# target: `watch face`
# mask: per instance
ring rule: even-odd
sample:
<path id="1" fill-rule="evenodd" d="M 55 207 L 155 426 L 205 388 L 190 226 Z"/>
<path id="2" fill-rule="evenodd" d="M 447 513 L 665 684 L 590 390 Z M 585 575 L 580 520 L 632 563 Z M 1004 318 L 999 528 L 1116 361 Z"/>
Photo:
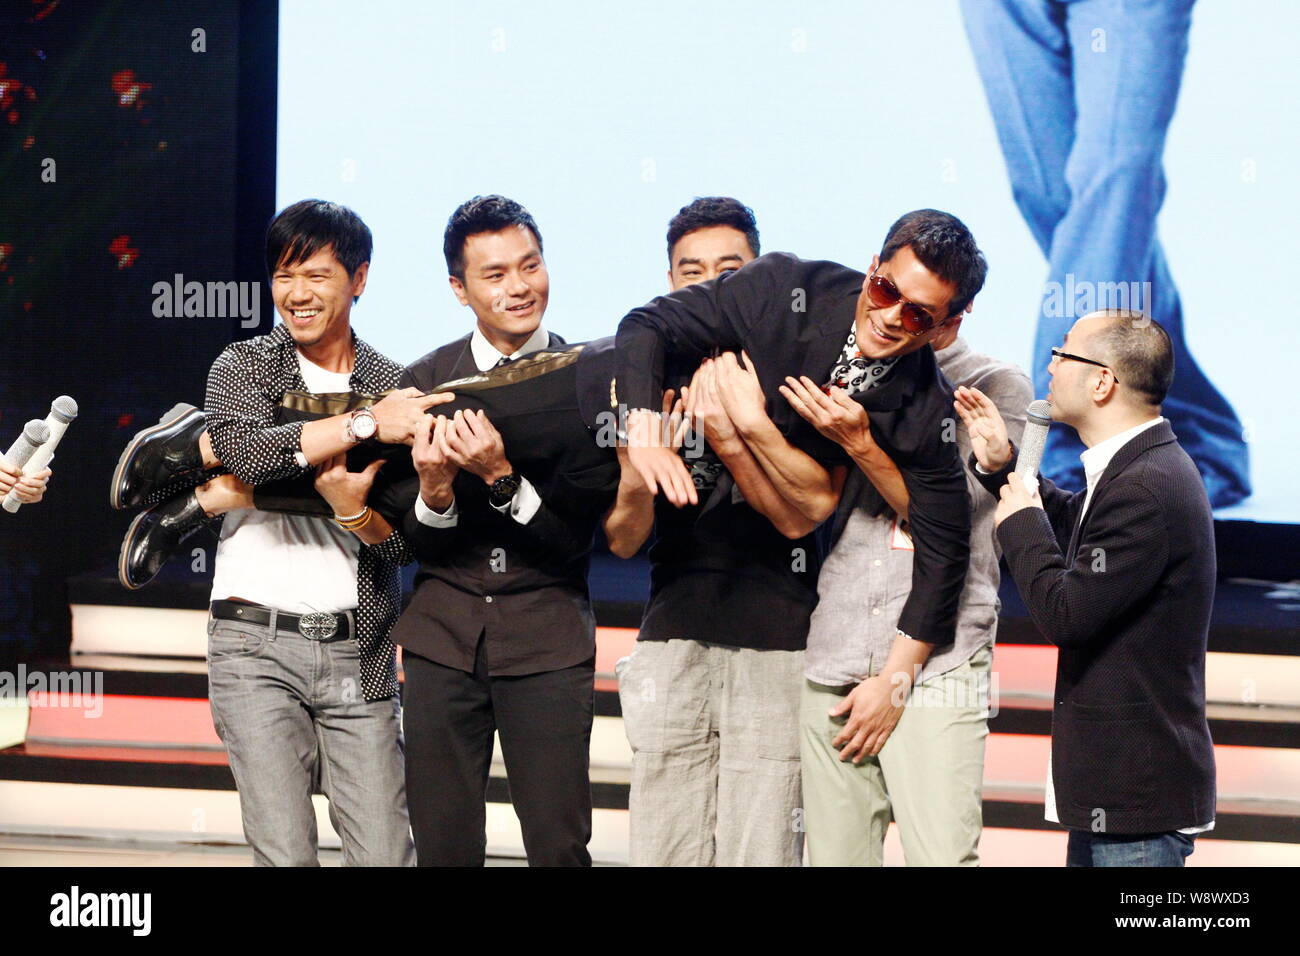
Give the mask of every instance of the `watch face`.
<path id="1" fill-rule="evenodd" d="M 492 503 L 501 506 L 510 501 L 518 490 L 521 484 L 520 476 L 512 474 L 498 479 L 491 487 L 489 491 L 489 497 Z"/>
<path id="2" fill-rule="evenodd" d="M 363 441 L 372 437 L 377 429 L 377 424 L 373 414 L 367 411 L 363 411 L 353 415 L 351 425 L 353 434 L 358 440 Z"/>

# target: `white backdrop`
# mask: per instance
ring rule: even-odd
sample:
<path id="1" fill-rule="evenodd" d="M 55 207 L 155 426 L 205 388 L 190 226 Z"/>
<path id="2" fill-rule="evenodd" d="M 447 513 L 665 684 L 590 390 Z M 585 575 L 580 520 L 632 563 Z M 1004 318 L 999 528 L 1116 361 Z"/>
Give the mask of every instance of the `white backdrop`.
<path id="1" fill-rule="evenodd" d="M 897 214 L 923 205 L 946 209 L 968 222 L 991 263 L 990 277 L 964 332 L 974 347 L 1026 365 L 1046 266 L 1012 202 L 1003 162 L 955 0 L 916 0 L 908 3 L 759 0 L 702 3 L 510 2 L 485 3 L 281 0 L 277 205 L 316 195 L 355 208 L 376 234 L 368 291 L 353 315 L 362 335 L 396 360 L 408 361 L 467 330 L 471 319 L 448 291 L 440 237 L 450 211 L 472 194 L 500 192 L 527 205 L 542 229 L 552 289 L 547 325 L 573 342 L 611 333 L 625 310 L 665 290 L 667 220 L 681 205 L 700 195 L 733 195 L 755 208 L 765 251 L 784 250 L 864 267 Z M 1288 487 L 1300 430 L 1289 407 L 1300 341 L 1293 307 L 1300 161 L 1300 75 L 1292 45 L 1300 29 L 1300 3 L 1205 0 L 1196 8 L 1186 75 L 1167 150 L 1168 196 L 1159 228 L 1183 299 L 1188 340 L 1201 366 L 1236 407 L 1250 434 L 1256 495 L 1223 515 L 1300 522 L 1300 504 Z"/>

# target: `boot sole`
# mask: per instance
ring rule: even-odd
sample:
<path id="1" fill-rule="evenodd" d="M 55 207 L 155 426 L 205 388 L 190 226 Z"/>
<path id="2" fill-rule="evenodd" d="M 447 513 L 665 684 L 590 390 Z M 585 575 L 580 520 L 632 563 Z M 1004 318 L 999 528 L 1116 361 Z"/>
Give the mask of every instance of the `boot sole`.
<path id="1" fill-rule="evenodd" d="M 116 510 L 124 510 L 127 506 L 124 501 L 125 477 L 134 461 L 136 454 L 144 443 L 149 438 L 173 426 L 182 419 L 190 415 L 202 416 L 202 412 L 193 406 L 183 403 L 179 403 L 171 409 L 154 425 L 137 432 L 122 453 L 115 468 L 110 488 L 110 506 Z"/>
<path id="2" fill-rule="evenodd" d="M 128 563 L 131 546 L 140 525 L 148 513 L 147 509 L 137 515 L 133 520 L 123 540 L 119 553 L 118 570 L 119 583 L 128 590 L 138 590 L 149 583 L 149 580 L 139 584 L 132 584 L 128 576 Z"/>

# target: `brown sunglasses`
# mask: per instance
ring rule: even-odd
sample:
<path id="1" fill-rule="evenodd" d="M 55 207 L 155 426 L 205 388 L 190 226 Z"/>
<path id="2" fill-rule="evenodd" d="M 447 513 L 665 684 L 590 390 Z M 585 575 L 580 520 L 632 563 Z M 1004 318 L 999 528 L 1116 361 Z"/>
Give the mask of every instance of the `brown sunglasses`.
<path id="1" fill-rule="evenodd" d="M 889 308 L 903 302 L 900 316 L 904 330 L 912 336 L 918 336 L 930 331 L 935 327 L 936 321 L 930 312 L 920 306 L 906 300 L 891 280 L 873 271 L 867 283 L 868 298 L 876 308 Z"/>

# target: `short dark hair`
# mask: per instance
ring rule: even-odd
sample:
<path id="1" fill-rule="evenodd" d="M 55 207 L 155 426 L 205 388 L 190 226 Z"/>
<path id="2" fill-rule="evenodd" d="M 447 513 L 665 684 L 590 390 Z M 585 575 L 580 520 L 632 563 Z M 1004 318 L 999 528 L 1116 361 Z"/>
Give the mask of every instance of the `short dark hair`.
<path id="1" fill-rule="evenodd" d="M 464 249 L 468 238 L 477 234 L 501 231 L 512 226 L 527 227 L 537 241 L 539 252 L 543 250 L 543 241 L 539 230 L 531 214 L 519 202 L 494 194 L 486 196 L 476 196 L 461 204 L 450 216 L 445 230 L 443 250 L 449 274 L 463 281 L 465 272 Z"/>
<path id="2" fill-rule="evenodd" d="M 332 247 L 334 256 L 352 278 L 362 264 L 370 261 L 372 253 L 372 233 L 356 213 L 343 205 L 318 199 L 306 199 L 293 204 L 278 213 L 268 226 L 266 237 L 266 264 L 269 277 L 282 265 L 295 265 L 305 261 L 326 247 Z"/>
<path id="3" fill-rule="evenodd" d="M 1118 382 L 1124 387 L 1141 395 L 1149 405 L 1158 406 L 1163 402 L 1172 384 L 1175 368 L 1174 352 L 1168 332 L 1150 316 L 1138 311 L 1115 309 L 1095 313 L 1110 319 L 1089 339 L 1089 348 L 1094 350 L 1099 361 L 1104 360 L 1112 369 Z"/>
<path id="4" fill-rule="evenodd" d="M 949 318 L 962 312 L 983 286 L 987 273 L 987 264 L 970 231 L 959 219 L 948 213 L 932 209 L 919 209 L 903 215 L 889 229 L 879 256 L 881 262 L 888 262 L 900 249 L 909 248 L 922 264 L 941 279 L 954 285 L 955 291 L 949 303 Z"/>
<path id="5" fill-rule="evenodd" d="M 690 203 L 682 207 L 670 221 L 667 234 L 667 251 L 671 268 L 673 248 L 684 236 L 699 229 L 717 226 L 731 227 L 744 234 L 752 254 L 756 257 L 760 254 L 759 232 L 754 214 L 751 208 L 732 197 L 698 197 Z"/>

